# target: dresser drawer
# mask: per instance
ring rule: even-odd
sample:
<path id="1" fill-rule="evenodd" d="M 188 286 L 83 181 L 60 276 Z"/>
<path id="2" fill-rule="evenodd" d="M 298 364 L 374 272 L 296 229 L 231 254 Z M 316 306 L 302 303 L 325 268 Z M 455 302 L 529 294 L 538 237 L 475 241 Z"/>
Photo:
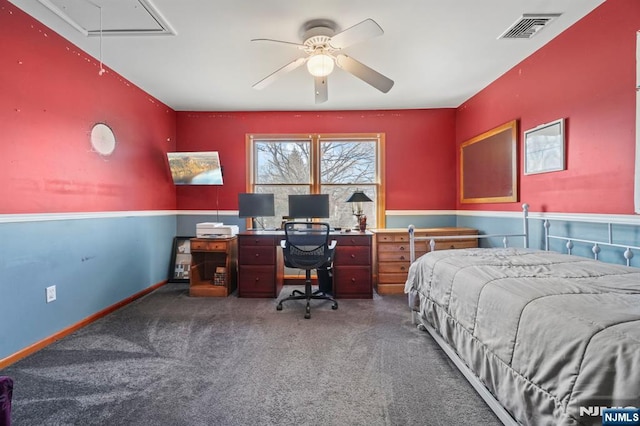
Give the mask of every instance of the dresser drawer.
<path id="1" fill-rule="evenodd" d="M 208 241 L 199 240 L 195 241 L 191 241 L 191 251 L 221 251 L 223 252 L 227 250 L 227 241 L 214 241 L 216 240 Z"/>
<path id="2" fill-rule="evenodd" d="M 273 265 L 275 261 L 275 246 L 241 246 L 238 255 L 239 263 L 243 265 Z"/>
<path id="3" fill-rule="evenodd" d="M 334 256 L 334 265 L 371 265 L 371 252 L 369 246 L 337 246 Z"/>
<path id="4" fill-rule="evenodd" d="M 410 266 L 409 260 L 401 262 L 379 262 L 378 271 L 380 274 L 385 273 L 402 273 L 407 274 Z"/>
<path id="5" fill-rule="evenodd" d="M 404 285 L 407 279 L 407 272 L 403 273 L 379 273 L 378 278 L 378 282 L 382 284 L 402 284 Z"/>
<path id="6" fill-rule="evenodd" d="M 409 252 L 410 250 L 410 246 L 408 242 L 406 243 L 397 243 L 379 244 L 378 247 L 378 252 Z"/>
<path id="7" fill-rule="evenodd" d="M 404 252 L 395 252 L 390 251 L 386 252 L 378 252 L 378 263 L 387 262 L 410 262 L 410 254 L 408 251 Z M 426 250 L 422 251 L 416 251 L 415 256 L 418 257 L 427 252 Z"/>
<path id="8" fill-rule="evenodd" d="M 456 249 L 471 248 L 477 248 L 477 240 L 436 240 L 436 250 Z"/>

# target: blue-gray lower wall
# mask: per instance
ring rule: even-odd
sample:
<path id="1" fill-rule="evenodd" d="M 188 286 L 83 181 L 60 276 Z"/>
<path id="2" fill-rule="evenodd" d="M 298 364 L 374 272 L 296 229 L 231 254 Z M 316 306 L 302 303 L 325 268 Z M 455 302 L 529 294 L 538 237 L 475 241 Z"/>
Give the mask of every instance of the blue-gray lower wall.
<path id="1" fill-rule="evenodd" d="M 106 217 L 88 214 L 79 219 L 49 220 L 0 220 L 0 359 L 10 356 L 81 321 L 90 316 L 168 278 L 173 236 L 194 236 L 196 223 L 212 221 L 238 225 L 241 230 L 245 229 L 245 220 L 237 218 L 237 212 L 212 213 L 208 212 L 172 212 L 167 214 L 135 215 L 118 214 Z M 476 228 L 481 234 L 520 233 L 524 230 L 520 214 L 456 212 L 438 212 L 426 214 L 388 214 L 386 220 L 387 228 L 405 228 L 412 224 L 419 228 L 457 226 Z M 608 229 L 606 223 L 588 224 L 573 220 L 553 220 L 551 228 L 555 234 L 591 239 L 608 240 Z M 612 225 L 613 236 L 616 243 L 640 246 L 640 222 L 634 217 L 631 224 Z M 543 220 L 533 218 L 529 220 L 530 248 L 544 248 Z M 613 250 L 603 246 L 600 260 L 621 264 L 625 262 L 620 249 Z M 591 257 L 591 245 L 575 242 L 574 254 Z M 46 304 L 45 288 L 54 284 L 57 289 L 57 301 Z M 500 238 L 480 240 L 483 247 L 497 247 L 503 245 Z M 510 246 L 523 247 L 522 238 L 514 238 L 509 241 Z M 556 251 L 563 251 L 563 243 L 555 241 L 550 247 Z M 632 259 L 632 266 L 640 267 L 640 251 Z"/>
<path id="2" fill-rule="evenodd" d="M 100 217 L 76 219 L 0 222 L 0 359 L 5 358 L 70 326 L 151 286 L 167 279 L 173 238 L 176 234 L 176 214 L 145 216 L 123 216 L 117 217 Z M 57 301 L 46 303 L 45 288 L 52 285 L 56 285 Z"/>

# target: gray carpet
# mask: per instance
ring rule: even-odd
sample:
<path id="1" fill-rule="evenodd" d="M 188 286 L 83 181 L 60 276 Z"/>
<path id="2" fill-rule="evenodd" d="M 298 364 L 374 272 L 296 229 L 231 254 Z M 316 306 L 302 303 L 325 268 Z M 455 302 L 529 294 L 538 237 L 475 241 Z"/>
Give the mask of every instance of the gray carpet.
<path id="1" fill-rule="evenodd" d="M 334 312 L 328 302 L 314 301 L 309 321 L 303 318 L 303 301 L 286 302 L 282 311 L 276 311 L 274 299 L 190 298 L 185 284 L 169 284 L 127 306 L 1 371 L 15 380 L 13 407 L 13 425 L 427 425 L 500 425 L 499 421 L 428 335 L 412 326 L 405 296 L 374 296 L 373 300 L 339 300 L 340 308 Z"/>

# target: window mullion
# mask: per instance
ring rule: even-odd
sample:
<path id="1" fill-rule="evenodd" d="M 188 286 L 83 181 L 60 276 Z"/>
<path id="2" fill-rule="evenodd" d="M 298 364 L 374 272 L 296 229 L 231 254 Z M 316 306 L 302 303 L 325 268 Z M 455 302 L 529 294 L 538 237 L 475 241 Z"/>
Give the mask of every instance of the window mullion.
<path id="1" fill-rule="evenodd" d="M 315 134 L 311 136 L 311 158 L 310 162 L 311 170 L 311 180 L 310 193 L 314 194 L 314 193 L 318 194 L 321 193 L 320 168 L 321 156 L 320 143 L 321 135 Z"/>

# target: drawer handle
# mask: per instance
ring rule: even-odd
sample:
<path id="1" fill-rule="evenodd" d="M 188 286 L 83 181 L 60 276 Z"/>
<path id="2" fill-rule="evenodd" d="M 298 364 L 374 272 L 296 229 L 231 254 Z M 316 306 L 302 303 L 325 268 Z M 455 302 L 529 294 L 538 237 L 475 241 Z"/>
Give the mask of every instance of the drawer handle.
<path id="1" fill-rule="evenodd" d="M 255 280 L 257 282 L 261 279 L 258 277 L 256 277 Z"/>
<path id="2" fill-rule="evenodd" d="M 357 257 L 353 254 L 351 254 L 351 258 L 354 259 Z"/>
<path id="3" fill-rule="evenodd" d="M 401 251 L 404 251 L 405 249 L 404 245 L 403 247 L 402 245 L 400 248 Z"/>
<path id="4" fill-rule="evenodd" d="M 453 249 L 455 248 L 454 245 L 452 245 L 448 248 Z"/>
<path id="5" fill-rule="evenodd" d="M 401 269 L 401 271 L 405 271 L 407 269 L 403 266 L 399 269 Z"/>
<path id="6" fill-rule="evenodd" d="M 355 282 L 357 280 L 355 278 L 351 278 L 351 282 Z"/>
<path id="7" fill-rule="evenodd" d="M 405 260 L 405 257 L 404 256 L 400 256 L 400 260 Z"/>
<path id="8" fill-rule="evenodd" d="M 256 252 L 255 257 L 259 257 L 260 255 L 261 254 L 257 253 Z"/>

